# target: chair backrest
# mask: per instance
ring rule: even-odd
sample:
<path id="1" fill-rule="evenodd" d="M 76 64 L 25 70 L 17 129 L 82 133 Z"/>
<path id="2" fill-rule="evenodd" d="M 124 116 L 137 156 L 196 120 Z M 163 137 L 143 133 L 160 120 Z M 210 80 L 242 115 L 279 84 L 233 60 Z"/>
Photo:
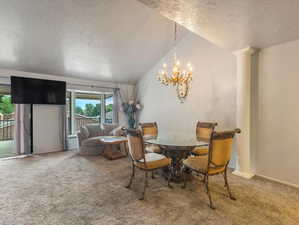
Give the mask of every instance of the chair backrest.
<path id="1" fill-rule="evenodd" d="M 142 132 L 142 134 L 145 138 L 148 137 L 157 137 L 158 135 L 158 127 L 156 122 L 152 122 L 150 123 L 139 123 L 139 126 Z"/>
<path id="2" fill-rule="evenodd" d="M 131 129 L 127 129 L 125 130 L 126 132 L 128 141 L 129 153 L 133 161 L 137 161 L 144 160 L 143 162 L 145 162 L 145 156 L 143 139 L 142 135 L 140 131 L 141 130 Z"/>
<path id="3" fill-rule="evenodd" d="M 217 123 L 207 122 L 198 122 L 196 128 L 196 133 L 197 139 L 201 141 L 210 142 L 211 137 L 214 130 L 217 125 Z"/>
<path id="4" fill-rule="evenodd" d="M 239 129 L 234 129 L 236 130 L 229 131 L 217 132 L 213 132 L 212 137 L 210 144 L 209 159 L 209 167 L 226 167 L 229 162 L 231 158 L 233 139 L 235 135 L 235 133 L 239 133 L 242 131 Z"/>

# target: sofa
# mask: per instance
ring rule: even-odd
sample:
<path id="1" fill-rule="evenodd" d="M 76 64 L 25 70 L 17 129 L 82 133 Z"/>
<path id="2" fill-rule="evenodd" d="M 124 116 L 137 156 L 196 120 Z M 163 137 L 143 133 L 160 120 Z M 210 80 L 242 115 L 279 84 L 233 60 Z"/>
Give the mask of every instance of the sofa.
<path id="1" fill-rule="evenodd" d="M 101 124 L 96 123 L 92 124 L 88 124 L 83 127 L 81 127 L 79 132 L 77 134 L 79 145 L 79 154 L 84 155 L 98 155 L 102 154 L 105 147 L 105 145 L 100 141 L 99 137 L 104 136 L 123 136 L 125 135 L 123 130 L 121 126 L 113 124 Z M 121 145 L 116 147 L 121 148 Z"/>

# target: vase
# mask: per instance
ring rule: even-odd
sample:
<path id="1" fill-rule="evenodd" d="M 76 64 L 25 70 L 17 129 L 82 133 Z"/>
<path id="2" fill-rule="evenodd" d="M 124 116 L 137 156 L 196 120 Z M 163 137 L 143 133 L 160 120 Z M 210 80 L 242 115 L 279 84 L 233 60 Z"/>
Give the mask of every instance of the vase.
<path id="1" fill-rule="evenodd" d="M 135 118 L 134 109 L 133 105 L 129 105 L 127 110 L 128 122 L 129 128 L 133 129 L 134 127 L 135 129 Z"/>
<path id="2" fill-rule="evenodd" d="M 129 124 L 129 128 L 133 129 L 134 127 L 135 129 L 135 119 L 133 118 L 129 118 L 128 123 Z"/>

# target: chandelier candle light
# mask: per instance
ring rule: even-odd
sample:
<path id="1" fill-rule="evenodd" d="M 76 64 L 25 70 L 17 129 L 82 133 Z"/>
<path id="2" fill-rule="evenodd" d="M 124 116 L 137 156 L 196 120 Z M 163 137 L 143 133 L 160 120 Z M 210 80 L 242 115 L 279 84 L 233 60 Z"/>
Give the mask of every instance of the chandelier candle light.
<path id="1" fill-rule="evenodd" d="M 177 28 L 177 27 L 177 25 L 175 22 L 174 35 L 174 40 L 175 44 L 174 51 L 174 64 L 170 75 L 167 71 L 167 64 L 165 63 L 163 64 L 163 68 L 159 72 L 157 76 L 157 80 L 161 82 L 163 85 L 167 86 L 171 84 L 177 87 L 177 95 L 179 99 L 180 99 L 182 103 L 186 97 L 188 93 L 189 85 L 192 80 L 192 67 L 190 62 L 187 63 L 187 68 L 183 70 L 180 66 L 180 62 L 177 58 L 176 51 Z"/>

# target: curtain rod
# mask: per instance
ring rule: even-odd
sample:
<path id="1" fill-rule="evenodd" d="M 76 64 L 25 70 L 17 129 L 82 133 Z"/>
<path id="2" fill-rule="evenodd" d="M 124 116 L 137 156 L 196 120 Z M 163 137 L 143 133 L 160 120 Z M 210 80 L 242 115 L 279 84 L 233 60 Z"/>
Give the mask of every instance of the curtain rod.
<path id="1" fill-rule="evenodd" d="M 65 82 L 68 84 L 79 86 L 89 87 L 94 88 L 100 88 L 109 89 L 113 89 L 120 90 L 120 88 L 106 87 L 102 86 L 90 85 L 85 85 L 79 84 L 69 83 Z M 1 83 L 0 81 L 0 85 L 3 86 L 11 86 L 11 84 Z"/>
<path id="2" fill-rule="evenodd" d="M 80 84 L 70 83 L 66 82 L 67 84 L 81 86 L 85 87 L 98 88 L 114 89 L 120 90 L 120 88 L 108 87 L 93 85 L 88 85 Z"/>

